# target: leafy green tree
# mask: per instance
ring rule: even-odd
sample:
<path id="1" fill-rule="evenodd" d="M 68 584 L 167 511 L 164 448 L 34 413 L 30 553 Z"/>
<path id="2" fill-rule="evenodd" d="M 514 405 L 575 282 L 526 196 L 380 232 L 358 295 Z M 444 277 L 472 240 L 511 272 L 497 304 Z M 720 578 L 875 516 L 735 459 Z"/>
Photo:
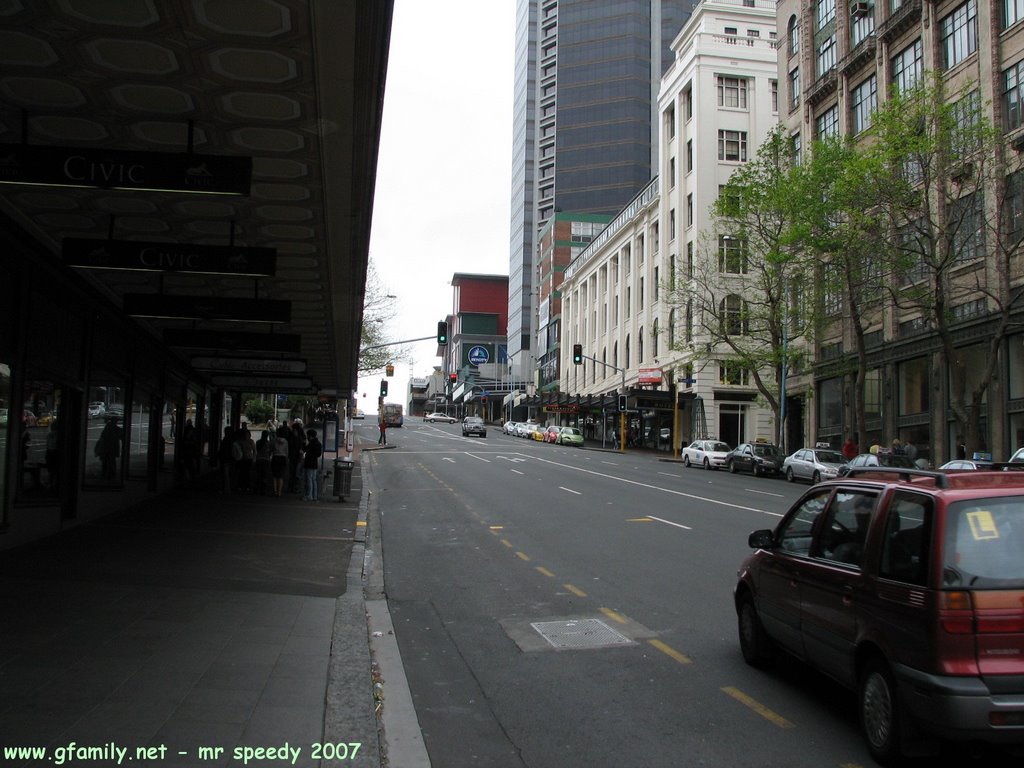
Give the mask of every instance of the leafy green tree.
<path id="1" fill-rule="evenodd" d="M 746 371 L 774 414 L 779 444 L 784 446 L 784 426 L 780 414 L 786 373 L 798 362 L 800 343 L 813 328 L 813 302 L 807 301 L 805 287 L 811 285 L 812 269 L 792 235 L 801 201 L 796 199 L 792 182 L 794 167 L 791 143 L 780 126 L 768 136 L 753 159 L 734 171 L 713 207 L 714 228 L 701 239 L 691 267 L 670 286 L 670 301 L 684 314 L 687 329 L 673 347 L 689 353 L 693 360 L 707 363 L 722 360 L 730 373 Z"/>
<path id="2" fill-rule="evenodd" d="M 274 417 L 275 413 L 274 404 L 260 398 L 253 398 L 245 401 L 245 414 L 247 419 L 250 423 L 259 424 L 265 423 Z"/>
<path id="3" fill-rule="evenodd" d="M 921 325 L 937 333 L 950 383 L 949 405 L 968 450 L 980 448 L 980 428 L 986 394 L 999 367 L 1001 349 L 1014 312 L 1021 306 L 1021 289 L 1012 284 L 1012 262 L 1021 251 L 1019 176 L 1006 177 L 1003 134 L 985 117 L 978 89 L 972 83 L 951 95 L 939 75 L 935 75 L 892 97 L 877 110 L 862 154 L 864 178 L 888 224 L 875 239 L 879 258 L 888 262 L 897 278 L 886 282 L 888 295 L 903 317 L 918 317 Z M 954 326 L 963 319 L 975 314 L 995 316 L 994 331 L 985 337 L 985 354 L 968 360 L 962 346 L 958 347 Z"/>

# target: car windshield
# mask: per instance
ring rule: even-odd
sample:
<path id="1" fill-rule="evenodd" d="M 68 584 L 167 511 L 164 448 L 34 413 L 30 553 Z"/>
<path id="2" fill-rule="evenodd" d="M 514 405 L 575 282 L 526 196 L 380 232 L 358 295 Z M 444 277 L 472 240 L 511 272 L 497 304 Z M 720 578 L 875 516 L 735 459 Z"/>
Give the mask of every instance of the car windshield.
<path id="1" fill-rule="evenodd" d="M 710 451 L 721 452 L 728 452 L 731 450 L 727 444 L 719 442 L 712 442 L 707 444 L 706 450 Z"/>
<path id="2" fill-rule="evenodd" d="M 955 587 L 1023 589 L 1024 585 L 1024 497 L 1003 497 L 988 499 L 975 499 L 950 505 L 946 531 L 945 561 L 943 565 L 943 580 L 945 585 Z"/>
<path id="3" fill-rule="evenodd" d="M 755 455 L 765 457 L 776 457 L 780 455 L 780 453 L 776 447 L 771 445 L 753 445 L 753 451 Z"/>
<path id="4" fill-rule="evenodd" d="M 571 435 L 580 435 L 581 433 L 579 429 L 575 428 L 568 427 L 563 429 L 561 433 Z"/>
<path id="5" fill-rule="evenodd" d="M 836 464 L 842 464 L 846 462 L 846 460 L 840 453 L 833 451 L 816 451 L 815 454 L 817 461 L 821 463 Z"/>

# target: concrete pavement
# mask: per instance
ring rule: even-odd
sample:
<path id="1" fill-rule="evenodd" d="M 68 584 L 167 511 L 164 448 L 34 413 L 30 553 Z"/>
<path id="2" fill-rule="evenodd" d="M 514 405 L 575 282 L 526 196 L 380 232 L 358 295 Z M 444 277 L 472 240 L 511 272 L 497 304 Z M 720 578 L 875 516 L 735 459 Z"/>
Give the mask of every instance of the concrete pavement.
<path id="1" fill-rule="evenodd" d="M 352 492 L 343 503 L 328 494 L 317 502 L 302 502 L 300 494 L 271 497 L 217 493 L 217 475 L 64 534 L 0 554 L 0 756 L 3 766 L 102 765 L 207 766 L 336 765 L 408 767 L 429 766 L 408 692 L 384 594 L 377 519 L 372 496 L 362 477 L 362 451 L 356 448 Z"/>

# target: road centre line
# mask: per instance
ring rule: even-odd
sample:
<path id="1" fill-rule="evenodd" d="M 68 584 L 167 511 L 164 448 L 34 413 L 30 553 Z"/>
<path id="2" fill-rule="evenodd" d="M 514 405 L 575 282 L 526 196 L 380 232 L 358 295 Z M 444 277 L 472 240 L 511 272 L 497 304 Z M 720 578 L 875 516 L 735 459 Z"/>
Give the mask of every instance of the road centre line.
<path id="1" fill-rule="evenodd" d="M 466 451 L 465 455 L 466 455 L 479 460 L 486 463 L 491 463 L 491 460 L 483 458 L 472 453 Z"/>
<path id="2" fill-rule="evenodd" d="M 656 639 L 649 639 L 648 643 L 674 660 L 682 664 L 688 664 L 693 663 L 691 659 L 660 640 Z"/>
<path id="3" fill-rule="evenodd" d="M 651 520 L 666 524 L 677 527 L 687 530 L 693 530 L 692 527 L 653 516 L 649 515 L 648 516 Z"/>
<path id="4" fill-rule="evenodd" d="M 628 623 L 626 618 L 617 612 L 609 608 L 601 607 L 600 610 L 604 615 L 613 620 L 621 624 L 625 624 Z"/>
<path id="5" fill-rule="evenodd" d="M 732 697 L 769 721 L 781 728 L 787 729 L 794 728 L 795 725 L 780 715 L 769 709 L 735 687 L 728 686 L 721 688 L 723 692 Z"/>
<path id="6" fill-rule="evenodd" d="M 525 473 L 521 471 L 515 469 L 511 469 L 510 471 L 517 474 L 524 475 Z"/>
<path id="7" fill-rule="evenodd" d="M 562 486 L 559 486 L 559 489 L 576 495 L 582 495 L 582 493 L 578 491 Z"/>
<path id="8" fill-rule="evenodd" d="M 555 574 L 548 569 L 542 566 L 536 566 L 536 570 L 545 576 L 554 578 Z"/>
<path id="9" fill-rule="evenodd" d="M 519 558 L 524 561 L 529 562 L 531 559 L 527 554 L 521 551 L 518 551 L 514 554 Z"/>
<path id="10" fill-rule="evenodd" d="M 587 593 L 571 584 L 567 583 L 562 585 L 566 590 L 579 597 L 583 598 L 587 597 Z"/>
<path id="11" fill-rule="evenodd" d="M 531 455 L 532 460 L 580 472 L 599 476 L 627 484 L 646 488 L 716 505 L 753 512 L 765 514 L 766 510 L 725 502 L 680 491 L 625 478 L 608 475 L 602 472 L 553 461 Z"/>

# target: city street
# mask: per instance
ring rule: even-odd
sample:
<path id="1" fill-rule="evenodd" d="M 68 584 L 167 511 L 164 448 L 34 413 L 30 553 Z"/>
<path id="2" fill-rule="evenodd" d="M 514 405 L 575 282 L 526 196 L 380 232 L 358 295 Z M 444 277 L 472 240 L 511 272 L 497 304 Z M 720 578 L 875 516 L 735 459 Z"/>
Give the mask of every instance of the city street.
<path id="1" fill-rule="evenodd" d="M 750 530 L 772 526 L 805 485 L 691 469 L 646 455 L 566 448 L 505 436 L 492 426 L 486 439 L 460 437 L 459 426 L 408 422 L 388 438 L 399 449 L 364 454 L 382 523 L 387 596 L 419 720 L 433 765 L 556 766 L 632 765 L 779 766 L 846 766 L 871 764 L 857 731 L 853 696 L 790 662 L 764 673 L 745 666 L 738 650 L 731 590 Z"/>
<path id="2" fill-rule="evenodd" d="M 793 660 L 783 660 L 766 672 L 745 666 L 738 648 L 731 592 L 750 530 L 772 526 L 806 486 L 773 479 L 686 468 L 653 455 L 567 448 L 505 436 L 492 425 L 485 439 L 461 437 L 458 425 L 424 424 L 407 419 L 405 428 L 389 432 L 394 449 L 363 454 L 383 530 L 383 558 L 388 602 L 421 729 L 433 765 L 528 766 L 792 766 L 848 768 L 873 765 L 858 733 L 854 696 Z M 989 753 L 985 765 L 1003 764 Z"/>

